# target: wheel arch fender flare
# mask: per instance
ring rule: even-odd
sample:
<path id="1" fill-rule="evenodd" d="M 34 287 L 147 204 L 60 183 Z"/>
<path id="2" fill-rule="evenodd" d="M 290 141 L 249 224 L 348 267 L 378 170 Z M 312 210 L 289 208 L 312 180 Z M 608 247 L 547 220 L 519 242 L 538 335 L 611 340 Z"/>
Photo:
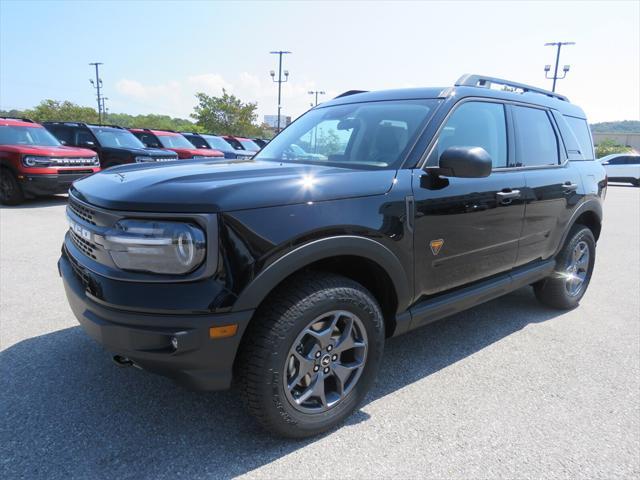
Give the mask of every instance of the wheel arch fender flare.
<path id="1" fill-rule="evenodd" d="M 339 256 L 350 256 L 361 257 L 376 263 L 385 271 L 391 280 L 396 292 L 399 310 L 403 310 L 408 307 L 411 297 L 411 288 L 403 267 L 400 261 L 395 254 L 385 246 L 378 242 L 369 238 L 357 236 L 336 236 L 316 240 L 302 245 L 282 256 L 263 270 L 242 290 L 233 306 L 232 311 L 256 309 L 275 287 L 288 277 L 301 269 L 318 261 Z"/>
<path id="2" fill-rule="evenodd" d="M 603 213 L 602 205 L 600 200 L 592 199 L 581 204 L 575 211 L 567 224 L 567 227 L 563 233 L 561 240 L 556 250 L 555 255 L 559 253 L 563 247 L 572 228 L 580 217 L 585 213 L 590 212 L 594 214 L 600 224 L 602 223 Z"/>

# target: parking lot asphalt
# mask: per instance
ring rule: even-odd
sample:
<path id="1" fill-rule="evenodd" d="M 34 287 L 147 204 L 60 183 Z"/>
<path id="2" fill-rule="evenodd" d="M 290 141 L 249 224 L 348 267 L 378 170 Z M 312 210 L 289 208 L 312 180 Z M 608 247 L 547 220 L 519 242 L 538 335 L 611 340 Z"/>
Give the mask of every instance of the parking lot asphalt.
<path id="1" fill-rule="evenodd" d="M 56 267 L 61 241 L 67 227 L 64 218 L 65 197 L 32 201 L 19 208 L 0 209 L 0 386 L 2 411 L 0 451 L 0 478 L 115 478 L 122 479 L 205 478 L 392 478 L 637 478 L 640 474 L 640 188 L 612 185 L 605 203 L 605 221 L 598 247 L 594 277 L 579 309 L 563 313 L 540 306 L 529 287 L 388 342 L 377 383 L 363 407 L 340 429 L 318 438 L 302 441 L 278 440 L 261 431 L 242 408 L 235 392 L 193 393 L 173 384 L 170 380 L 134 369 L 118 369 L 103 350 L 83 333 L 68 307 Z"/>

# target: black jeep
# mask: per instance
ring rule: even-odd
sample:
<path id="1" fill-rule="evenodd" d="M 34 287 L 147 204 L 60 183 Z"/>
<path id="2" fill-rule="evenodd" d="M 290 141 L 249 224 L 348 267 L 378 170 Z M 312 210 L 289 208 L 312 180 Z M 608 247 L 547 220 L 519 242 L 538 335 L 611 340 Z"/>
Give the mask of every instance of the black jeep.
<path id="1" fill-rule="evenodd" d="M 375 379 L 386 339 L 531 284 L 542 303 L 562 310 L 576 307 L 590 283 L 601 224 L 606 177 L 602 166 L 596 161 L 584 112 L 560 95 L 518 83 L 467 74 L 453 87 L 346 93 L 309 111 L 270 142 L 252 160 L 194 161 L 130 165 L 113 168 L 74 183 L 67 212 L 70 225 L 58 264 L 71 308 L 86 331 L 113 353 L 115 362 L 166 375 L 192 388 L 215 390 L 237 383 L 248 408 L 264 426 L 284 436 L 302 437 L 320 433 L 340 423 L 358 406 Z"/>

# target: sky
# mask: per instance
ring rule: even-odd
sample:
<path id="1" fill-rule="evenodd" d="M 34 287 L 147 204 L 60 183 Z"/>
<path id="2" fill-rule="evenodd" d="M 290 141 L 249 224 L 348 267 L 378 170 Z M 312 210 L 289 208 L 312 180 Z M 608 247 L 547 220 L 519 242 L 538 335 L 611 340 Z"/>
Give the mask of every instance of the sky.
<path id="1" fill-rule="evenodd" d="M 565 80 L 559 80 L 557 90 L 584 109 L 591 122 L 640 119 L 640 1 L 472 2 L 350 2 L 342 1 L 308 2 L 122 1 L 60 1 L 0 0 L 0 109 L 29 109 L 44 99 L 69 100 L 82 105 L 96 106 L 95 92 L 88 80 L 95 74 L 88 62 L 102 61 L 101 73 L 108 111 L 134 114 L 155 113 L 187 118 L 194 108 L 196 91 L 218 96 L 223 88 L 246 102 L 258 102 L 258 116 L 277 113 L 277 86 L 268 73 L 277 69 L 277 57 L 268 52 L 287 49 L 293 53 L 284 57 L 284 68 L 291 72 L 282 92 L 283 114 L 295 117 L 309 109 L 312 89 L 326 91 L 321 101 L 352 89 L 370 90 L 422 86 L 451 86 L 462 73 L 477 73 L 504 78 L 551 89 L 551 81 L 544 78 L 544 65 L 555 63 L 555 50 L 544 42 L 573 41 L 576 45 L 563 47 L 560 62 L 572 66 Z"/>

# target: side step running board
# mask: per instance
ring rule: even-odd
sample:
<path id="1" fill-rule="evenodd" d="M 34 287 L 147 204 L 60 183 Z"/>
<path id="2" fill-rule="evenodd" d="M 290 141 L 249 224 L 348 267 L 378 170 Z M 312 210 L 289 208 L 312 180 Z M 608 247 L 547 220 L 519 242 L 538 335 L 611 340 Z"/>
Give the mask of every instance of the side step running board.
<path id="1" fill-rule="evenodd" d="M 508 273 L 440 296 L 423 301 L 410 308 L 411 322 L 406 331 L 412 330 L 448 316 L 462 311 L 493 299 L 542 279 L 551 274 L 555 267 L 555 259 L 550 259 Z M 396 332 L 400 334 L 405 332 Z"/>

